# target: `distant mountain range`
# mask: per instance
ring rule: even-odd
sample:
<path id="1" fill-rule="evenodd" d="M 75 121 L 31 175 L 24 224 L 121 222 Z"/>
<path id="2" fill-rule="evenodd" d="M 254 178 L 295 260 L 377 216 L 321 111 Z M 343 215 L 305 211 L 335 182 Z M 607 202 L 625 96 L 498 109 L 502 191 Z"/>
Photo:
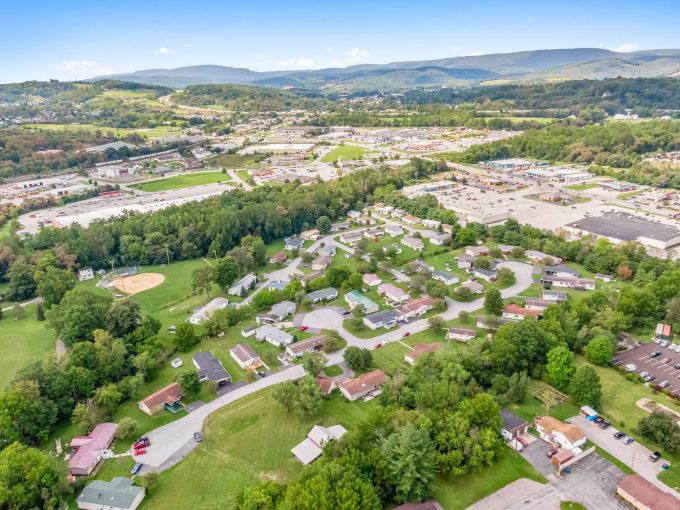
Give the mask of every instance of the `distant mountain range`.
<path id="1" fill-rule="evenodd" d="M 152 69 L 123 74 L 101 76 L 94 79 L 115 79 L 170 87 L 178 89 L 191 85 L 206 84 L 244 84 L 280 88 L 293 87 L 334 92 L 383 89 L 387 88 L 395 91 L 420 87 L 460 86 L 482 83 L 532 82 L 581 79 L 599 79 L 619 77 L 680 77 L 680 50 L 667 49 L 622 53 L 595 48 L 541 50 L 417 61 L 397 62 L 386 64 L 364 64 L 347 67 L 313 70 L 257 72 L 244 68 L 237 68 L 215 65 L 201 65 L 167 69 Z"/>

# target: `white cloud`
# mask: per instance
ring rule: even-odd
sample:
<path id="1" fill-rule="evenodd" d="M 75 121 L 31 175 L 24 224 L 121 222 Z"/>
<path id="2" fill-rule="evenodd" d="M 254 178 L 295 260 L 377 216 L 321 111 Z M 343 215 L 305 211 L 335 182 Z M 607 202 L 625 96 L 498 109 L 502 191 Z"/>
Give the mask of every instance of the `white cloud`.
<path id="1" fill-rule="evenodd" d="M 188 48 L 192 47 L 192 44 L 190 43 L 186 43 L 185 42 L 184 47 Z"/>
<path id="2" fill-rule="evenodd" d="M 613 47 L 613 51 L 620 52 L 630 52 L 634 51 L 639 48 L 637 43 L 623 43 L 618 46 L 614 48 Z"/>
<path id="3" fill-rule="evenodd" d="M 473 51 L 469 53 L 469 56 L 478 56 L 482 55 L 482 53 L 478 51 Z"/>
<path id="4" fill-rule="evenodd" d="M 300 57 L 296 58 L 292 58 L 282 59 L 278 64 L 285 67 L 296 68 L 308 68 L 314 65 L 314 61 L 312 59 L 305 57 Z"/>
<path id="5" fill-rule="evenodd" d="M 364 59 L 369 57 L 369 52 L 364 49 L 354 48 L 347 52 L 345 60 L 348 63 L 356 63 Z"/>
<path id="6" fill-rule="evenodd" d="M 83 78 L 101 75 L 112 74 L 113 70 L 111 67 L 104 65 L 99 62 L 90 60 L 67 60 L 53 64 L 52 67 L 62 71 L 70 77 Z"/>
<path id="7" fill-rule="evenodd" d="M 333 52 L 334 50 L 334 48 L 332 47 L 328 47 L 327 50 L 327 52 Z"/>
<path id="8" fill-rule="evenodd" d="M 156 54 L 163 55 L 169 55 L 174 53 L 174 51 L 166 47 L 160 47 L 156 52 Z"/>
<path id="9" fill-rule="evenodd" d="M 452 51 L 456 51 L 457 49 L 458 48 L 454 45 L 450 45 L 448 49 Z"/>

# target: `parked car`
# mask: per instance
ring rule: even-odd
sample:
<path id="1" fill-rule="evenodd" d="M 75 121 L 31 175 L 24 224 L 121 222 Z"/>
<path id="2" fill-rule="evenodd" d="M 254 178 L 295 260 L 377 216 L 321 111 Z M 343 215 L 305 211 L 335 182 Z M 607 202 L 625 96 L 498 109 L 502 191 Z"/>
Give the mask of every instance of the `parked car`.
<path id="1" fill-rule="evenodd" d="M 137 449 L 144 448 L 150 446 L 150 441 L 148 437 L 149 436 L 143 436 L 139 438 L 133 443 L 132 448 L 136 450 Z"/>
<path id="2" fill-rule="evenodd" d="M 666 340 L 662 340 L 659 345 L 664 348 L 666 348 L 671 342 Z"/>
<path id="3" fill-rule="evenodd" d="M 195 441 L 197 442 L 201 442 L 203 439 L 202 433 L 197 431 L 198 432 L 194 432 L 193 436 Z"/>
<path id="4" fill-rule="evenodd" d="M 404 334 L 403 332 L 402 337 L 406 337 L 410 336 L 411 333 L 408 331 L 404 332 Z"/>
<path id="5" fill-rule="evenodd" d="M 661 388 L 666 388 L 670 386 L 670 385 L 669 381 L 665 380 L 661 382 L 660 382 L 658 386 Z"/>
<path id="6" fill-rule="evenodd" d="M 664 357 L 661 361 L 663 363 L 669 363 L 671 360 L 672 359 L 668 357 Z"/>
<path id="7" fill-rule="evenodd" d="M 640 377 L 645 378 L 649 375 L 651 375 L 648 372 L 644 371 L 639 373 Z"/>
<path id="8" fill-rule="evenodd" d="M 613 437 L 618 440 L 624 437 L 625 437 L 625 433 L 618 431 L 613 434 Z"/>
<path id="9" fill-rule="evenodd" d="M 594 420 L 594 422 L 598 424 L 602 422 L 603 420 L 603 418 L 599 416 L 597 416 Z"/>
<path id="10" fill-rule="evenodd" d="M 517 441 L 524 447 L 527 447 L 529 443 L 524 439 L 520 437 L 516 437 Z"/>
<path id="11" fill-rule="evenodd" d="M 262 370 L 258 370 L 257 373 L 258 376 L 262 377 L 266 377 L 267 374 L 266 371 Z"/>
<path id="12" fill-rule="evenodd" d="M 627 445 L 632 443 L 633 441 L 634 443 L 634 439 L 629 436 L 625 436 L 623 439 L 623 444 Z"/>
<path id="13" fill-rule="evenodd" d="M 655 345 L 656 344 L 660 344 L 661 340 L 662 339 L 656 338 L 654 340 Z"/>
<path id="14" fill-rule="evenodd" d="M 139 456 L 143 455 L 147 452 L 146 448 L 142 448 L 134 450 L 134 454 L 135 456 Z"/>
<path id="15" fill-rule="evenodd" d="M 661 457 L 661 456 L 660 452 L 656 451 L 651 454 L 650 453 L 649 460 L 652 462 L 657 462 Z"/>
<path id="16" fill-rule="evenodd" d="M 653 381 L 657 378 L 654 375 L 650 374 L 649 374 L 643 378 L 645 382 L 649 382 L 648 383 Z"/>
<path id="17" fill-rule="evenodd" d="M 634 372 L 637 370 L 637 366 L 634 364 L 631 363 L 626 365 L 624 367 L 627 372 Z"/>
<path id="18" fill-rule="evenodd" d="M 549 458 L 552 458 L 558 451 L 557 449 L 552 448 L 546 452 L 546 456 Z"/>
<path id="19" fill-rule="evenodd" d="M 659 351 L 654 351 L 649 354 L 650 359 L 651 358 L 655 358 L 661 356 L 662 353 Z"/>
<path id="20" fill-rule="evenodd" d="M 133 467 L 130 472 L 131 475 L 136 475 L 142 469 L 143 465 L 142 463 L 136 463 Z"/>
<path id="21" fill-rule="evenodd" d="M 611 423 L 607 421 L 602 421 L 599 425 L 599 427 L 600 429 L 604 429 L 608 428 L 611 424 Z"/>
<path id="22" fill-rule="evenodd" d="M 297 329 L 301 332 L 303 332 L 307 330 L 308 328 L 308 326 L 301 326 Z"/>
<path id="23" fill-rule="evenodd" d="M 677 370 L 680 370 L 680 362 L 678 363 L 676 363 L 673 368 Z"/>

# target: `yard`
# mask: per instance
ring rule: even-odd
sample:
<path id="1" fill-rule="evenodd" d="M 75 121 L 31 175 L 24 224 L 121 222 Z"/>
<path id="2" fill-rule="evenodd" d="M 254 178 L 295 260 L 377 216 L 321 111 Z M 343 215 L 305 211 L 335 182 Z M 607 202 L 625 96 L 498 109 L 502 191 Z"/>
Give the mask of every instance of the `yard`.
<path id="1" fill-rule="evenodd" d="M 237 154 L 221 154 L 209 158 L 205 160 L 205 163 L 214 166 L 226 168 L 243 168 L 247 166 L 255 167 L 255 156 L 250 155 L 246 156 L 242 156 Z"/>
<path id="2" fill-rule="evenodd" d="M 566 188 L 571 190 L 578 191 L 583 191 L 600 187 L 595 183 L 582 183 L 580 184 L 574 184 L 566 186 Z"/>
<path id="3" fill-rule="evenodd" d="M 336 148 L 321 159 L 321 162 L 328 163 L 332 163 L 339 160 L 349 160 L 360 159 L 365 154 L 369 152 L 369 151 L 361 147 L 348 145 L 344 145 Z"/>
<path id="4" fill-rule="evenodd" d="M 227 182 L 231 180 L 230 176 L 221 172 L 197 172 L 193 173 L 173 176 L 161 179 L 157 179 L 149 182 L 137 184 L 132 187 L 148 192 L 157 192 L 208 184 L 215 183 Z"/>

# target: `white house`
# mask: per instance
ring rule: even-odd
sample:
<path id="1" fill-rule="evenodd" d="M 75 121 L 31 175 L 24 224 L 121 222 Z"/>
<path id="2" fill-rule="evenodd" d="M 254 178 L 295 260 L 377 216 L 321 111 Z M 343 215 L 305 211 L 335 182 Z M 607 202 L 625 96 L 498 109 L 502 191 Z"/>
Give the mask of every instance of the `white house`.
<path id="1" fill-rule="evenodd" d="M 392 303 L 402 303 L 409 300 L 410 296 L 407 292 L 400 288 L 388 283 L 383 283 L 378 286 L 377 293 L 382 297 Z"/>
<path id="2" fill-rule="evenodd" d="M 447 341 L 452 339 L 463 343 L 473 339 L 476 337 L 476 332 L 474 329 L 458 328 L 449 328 L 446 337 Z"/>
<path id="3" fill-rule="evenodd" d="M 401 244 L 410 248 L 416 251 L 424 251 L 424 244 L 422 240 L 414 237 L 406 235 L 401 240 Z"/>
<path id="4" fill-rule="evenodd" d="M 324 427 L 320 425 L 315 425 L 310 431 L 306 439 L 292 449 L 293 456 L 300 461 L 303 465 L 307 465 L 311 463 L 322 455 L 323 448 L 330 440 L 339 440 L 347 431 L 342 425 L 336 425 L 329 427 Z"/>
<path id="5" fill-rule="evenodd" d="M 404 231 L 401 226 L 395 225 L 386 225 L 384 228 L 385 233 L 391 236 L 391 237 L 395 237 L 403 235 Z"/>
<path id="6" fill-rule="evenodd" d="M 423 296 L 425 297 L 410 300 L 397 308 L 396 309 L 400 316 L 400 320 L 407 320 L 413 317 L 419 316 L 434 308 L 434 300 L 429 296 Z"/>
<path id="7" fill-rule="evenodd" d="M 411 215 L 405 215 L 402 217 L 402 221 L 407 224 L 414 225 L 419 224 L 421 223 L 421 219 L 415 216 Z"/>
<path id="8" fill-rule="evenodd" d="M 270 324 L 280 322 L 289 315 L 296 311 L 296 306 L 294 302 L 288 301 L 283 301 L 272 306 L 270 311 L 266 314 L 256 316 L 256 322 L 262 324 Z"/>
<path id="9" fill-rule="evenodd" d="M 488 270 L 483 268 L 476 268 L 473 273 L 475 277 L 479 278 L 488 282 L 494 282 L 496 279 L 496 275 L 495 271 Z"/>
<path id="10" fill-rule="evenodd" d="M 503 308 L 503 312 L 502 314 L 503 318 L 513 320 L 522 320 L 526 317 L 536 317 L 541 314 L 541 310 L 532 309 L 524 308 L 517 304 L 509 304 Z"/>
<path id="11" fill-rule="evenodd" d="M 300 237 L 290 237 L 285 239 L 285 244 L 284 248 L 288 251 L 301 250 L 304 245 L 305 240 Z"/>
<path id="12" fill-rule="evenodd" d="M 538 251 L 534 250 L 528 250 L 524 253 L 526 257 L 533 262 L 537 263 L 541 263 L 545 261 L 549 261 L 551 265 L 558 264 L 563 261 L 561 258 Z"/>
<path id="13" fill-rule="evenodd" d="M 286 346 L 292 343 L 294 339 L 294 337 L 286 332 L 268 324 L 265 324 L 256 329 L 255 337 L 259 341 L 266 341 L 277 347 Z"/>
<path id="14" fill-rule="evenodd" d="M 540 416 L 533 421 L 540 438 L 561 448 L 570 450 L 582 446 L 586 441 L 586 436 L 580 428 L 572 424 L 562 422 L 554 417 L 546 416 Z"/>
<path id="15" fill-rule="evenodd" d="M 79 270 L 79 280 L 82 281 L 93 279 L 94 279 L 94 273 L 92 268 L 86 268 Z"/>
<path id="16" fill-rule="evenodd" d="M 308 293 L 305 297 L 306 298 L 310 299 L 312 303 L 315 303 L 323 301 L 332 301 L 338 297 L 338 291 L 334 288 L 330 287 L 328 288 L 322 289 Z"/>
<path id="17" fill-rule="evenodd" d="M 199 325 L 205 320 L 209 318 L 215 311 L 223 309 L 228 306 L 228 299 L 221 297 L 219 297 L 212 300 L 201 308 L 196 309 L 192 315 L 187 320 L 190 324 Z"/>
<path id="18" fill-rule="evenodd" d="M 257 275 L 254 273 L 249 273 L 242 278 L 231 286 L 228 290 L 228 294 L 231 295 L 243 297 L 251 290 L 254 288 L 257 281 Z"/>
<path id="19" fill-rule="evenodd" d="M 450 285 L 455 284 L 459 282 L 459 278 L 450 273 L 446 271 L 440 270 L 435 269 L 432 273 L 432 279 L 439 281 L 446 284 L 446 285 Z"/>
<path id="20" fill-rule="evenodd" d="M 346 232 L 340 235 L 340 241 L 353 247 L 356 243 L 362 239 L 362 232 Z"/>
<path id="21" fill-rule="evenodd" d="M 570 267 L 563 265 L 550 265 L 545 267 L 544 272 L 546 275 L 555 276 L 562 278 L 578 278 L 580 275 L 578 271 Z"/>
<path id="22" fill-rule="evenodd" d="M 377 286 L 381 284 L 382 280 L 376 275 L 372 273 L 365 273 L 362 278 L 363 282 L 370 287 Z"/>
<path id="23" fill-rule="evenodd" d="M 466 246 L 465 249 L 465 254 L 471 257 L 483 256 L 487 256 L 489 253 L 489 249 L 485 246 Z"/>
<path id="24" fill-rule="evenodd" d="M 79 509 L 86 510 L 135 510 L 142 502 L 145 496 L 145 488 L 134 486 L 132 479 L 123 477 L 116 477 L 109 482 L 98 480 L 94 480 L 87 485 L 78 496 L 76 500 L 76 504 Z"/>
<path id="25" fill-rule="evenodd" d="M 437 229 L 441 226 L 441 222 L 436 220 L 426 219 L 422 220 L 422 225 L 427 228 Z"/>
<path id="26" fill-rule="evenodd" d="M 446 233 L 443 233 L 430 237 L 429 240 L 431 244 L 439 246 L 443 245 L 451 239 L 451 235 Z"/>
<path id="27" fill-rule="evenodd" d="M 395 326 L 400 318 L 400 314 L 393 310 L 382 310 L 365 316 L 362 323 L 372 330 L 375 330 L 379 328 L 383 328 L 387 329 Z"/>
<path id="28" fill-rule="evenodd" d="M 242 369 L 246 369 L 250 367 L 259 366 L 261 362 L 260 358 L 256 351 L 252 347 L 247 344 L 239 343 L 230 348 L 230 355 Z"/>
<path id="29" fill-rule="evenodd" d="M 460 269 L 470 269 L 474 266 L 475 257 L 467 255 L 461 255 L 456 258 L 457 267 Z"/>

